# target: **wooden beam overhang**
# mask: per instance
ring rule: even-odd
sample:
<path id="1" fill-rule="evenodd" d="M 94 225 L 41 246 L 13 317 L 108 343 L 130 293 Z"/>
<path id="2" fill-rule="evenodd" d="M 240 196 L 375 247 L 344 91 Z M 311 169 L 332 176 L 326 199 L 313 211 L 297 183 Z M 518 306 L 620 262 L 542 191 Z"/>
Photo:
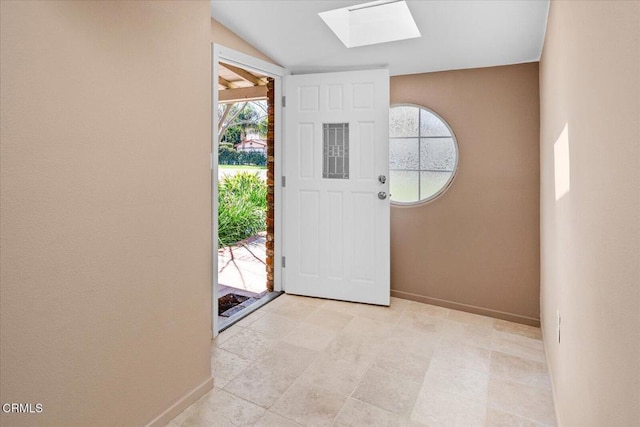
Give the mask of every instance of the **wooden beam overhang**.
<path id="1" fill-rule="evenodd" d="M 261 86 L 256 86 L 244 88 L 236 88 L 221 90 L 218 91 L 218 102 L 223 104 L 228 103 L 266 99 L 267 95 L 267 86 Z"/>
<path id="2" fill-rule="evenodd" d="M 251 83 L 255 86 L 266 86 L 266 84 L 263 80 L 256 76 L 250 73 L 243 69 L 227 64 L 220 63 L 220 65 L 238 76 L 243 79 Z"/>
<path id="3" fill-rule="evenodd" d="M 218 84 L 225 87 L 226 88 L 231 88 L 235 87 L 233 83 L 219 76 L 218 79 Z"/>

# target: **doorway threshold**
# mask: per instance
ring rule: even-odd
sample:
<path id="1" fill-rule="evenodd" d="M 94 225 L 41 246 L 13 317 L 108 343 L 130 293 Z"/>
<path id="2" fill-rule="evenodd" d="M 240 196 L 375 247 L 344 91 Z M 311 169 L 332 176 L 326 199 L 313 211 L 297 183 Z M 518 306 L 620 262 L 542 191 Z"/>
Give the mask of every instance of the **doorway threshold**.
<path id="1" fill-rule="evenodd" d="M 275 291 L 273 292 L 266 292 L 257 300 L 249 305 L 242 308 L 228 317 L 219 316 L 219 332 L 222 332 L 258 309 L 277 298 L 285 292 L 281 291 Z"/>

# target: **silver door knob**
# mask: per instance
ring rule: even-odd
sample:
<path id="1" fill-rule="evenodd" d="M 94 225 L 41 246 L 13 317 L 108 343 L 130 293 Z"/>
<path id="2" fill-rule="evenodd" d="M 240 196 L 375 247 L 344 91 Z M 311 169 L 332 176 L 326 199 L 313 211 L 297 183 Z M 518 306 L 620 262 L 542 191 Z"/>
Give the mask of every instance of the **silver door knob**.
<path id="1" fill-rule="evenodd" d="M 378 198 L 381 200 L 383 200 L 387 198 L 387 196 L 386 192 L 379 192 L 378 194 Z"/>

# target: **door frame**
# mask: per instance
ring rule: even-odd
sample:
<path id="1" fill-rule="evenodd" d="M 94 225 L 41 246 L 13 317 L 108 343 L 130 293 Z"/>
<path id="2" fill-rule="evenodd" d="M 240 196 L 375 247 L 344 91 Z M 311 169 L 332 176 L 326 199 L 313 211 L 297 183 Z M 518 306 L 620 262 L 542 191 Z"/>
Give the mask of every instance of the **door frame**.
<path id="1" fill-rule="evenodd" d="M 218 78 L 219 72 L 218 65 L 220 61 L 237 66 L 246 70 L 258 72 L 274 79 L 275 100 L 274 105 L 274 141 L 275 145 L 274 174 L 274 237 L 275 241 L 274 250 L 274 291 L 282 291 L 282 226 L 282 188 L 280 180 L 283 168 L 283 116 L 282 101 L 284 77 L 290 73 L 283 68 L 265 61 L 212 42 L 212 78 L 211 82 L 212 98 L 212 135 L 210 161 L 211 174 L 212 238 L 212 259 L 213 263 L 212 276 L 212 338 L 217 337 L 219 328 L 217 296 L 219 287 L 218 278 L 218 156 L 219 145 L 218 140 L 217 112 L 218 102 Z"/>

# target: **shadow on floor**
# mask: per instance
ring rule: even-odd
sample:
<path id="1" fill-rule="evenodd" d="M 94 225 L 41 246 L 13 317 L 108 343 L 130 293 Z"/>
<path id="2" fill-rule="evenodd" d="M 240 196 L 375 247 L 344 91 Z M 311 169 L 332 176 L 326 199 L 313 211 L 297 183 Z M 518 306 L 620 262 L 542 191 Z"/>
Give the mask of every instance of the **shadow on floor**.
<path id="1" fill-rule="evenodd" d="M 242 241 L 231 247 L 225 247 L 218 250 L 218 268 L 219 330 L 221 331 L 253 311 L 256 304 L 266 297 L 270 300 L 280 294 L 275 292 L 269 293 L 266 289 L 266 233 L 263 232 Z"/>

